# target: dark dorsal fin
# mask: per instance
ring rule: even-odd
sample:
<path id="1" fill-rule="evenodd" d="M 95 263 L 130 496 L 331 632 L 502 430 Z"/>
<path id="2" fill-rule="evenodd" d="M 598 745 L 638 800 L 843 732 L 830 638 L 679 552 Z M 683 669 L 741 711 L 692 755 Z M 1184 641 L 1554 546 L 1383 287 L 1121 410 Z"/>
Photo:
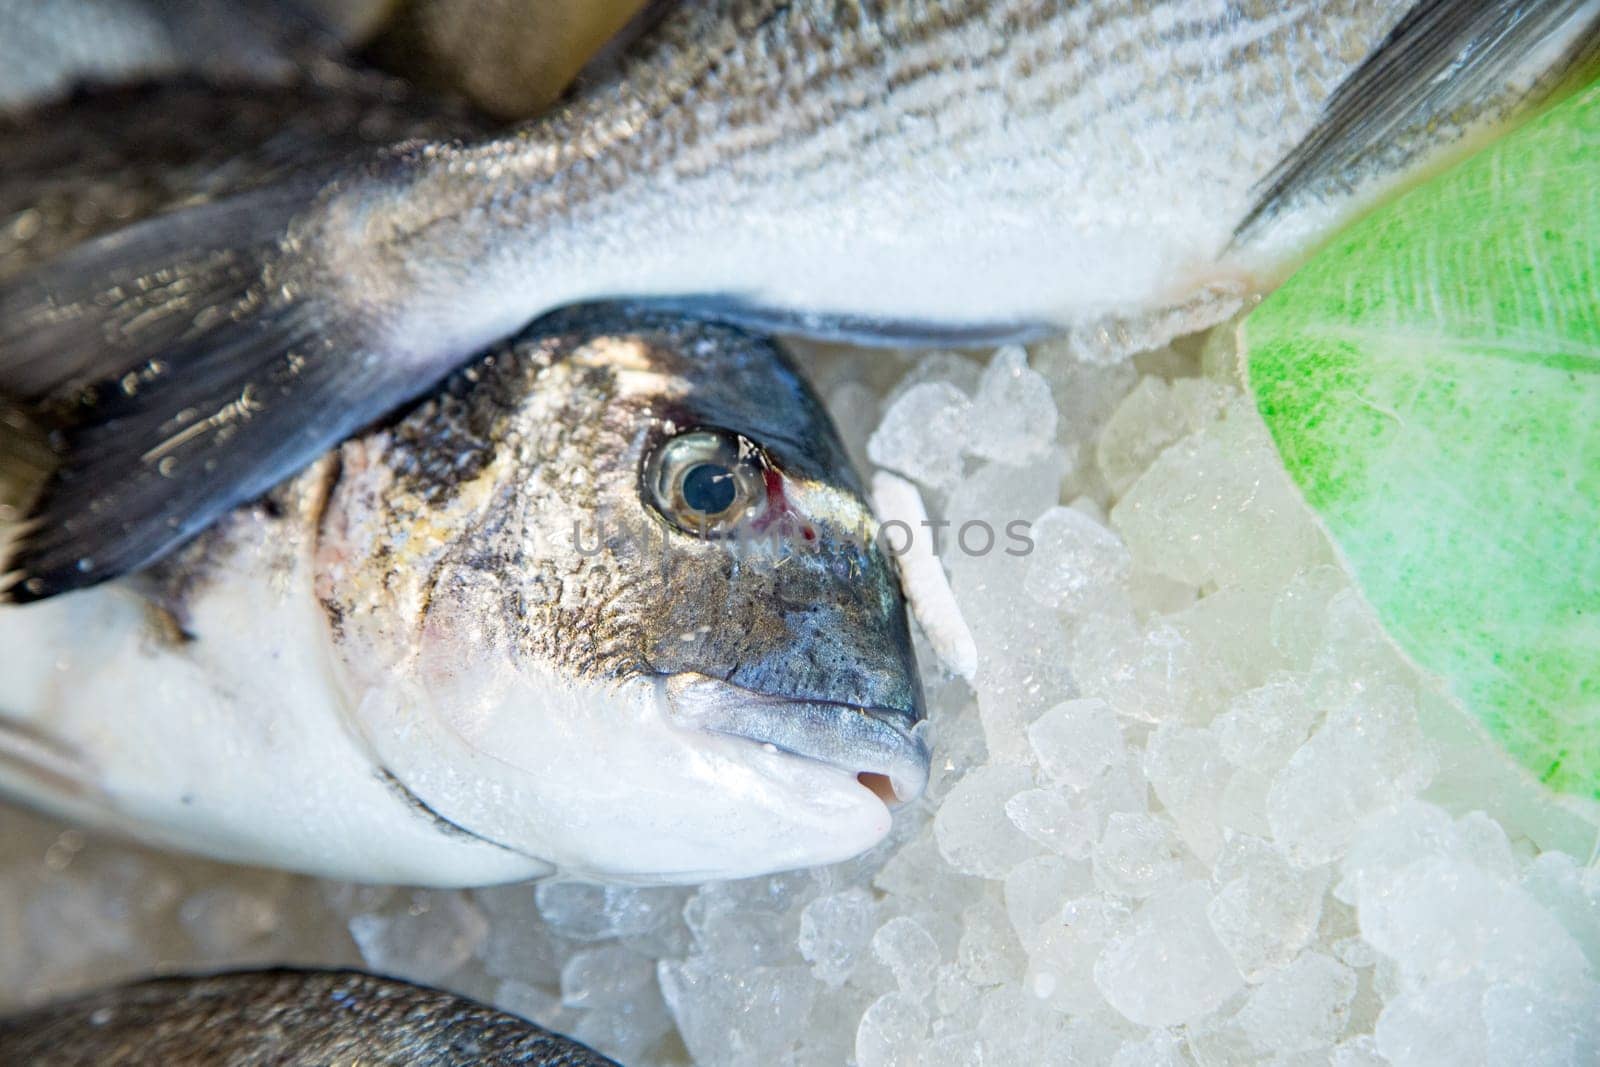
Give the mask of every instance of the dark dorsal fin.
<path id="1" fill-rule="evenodd" d="M 1445 119 L 1460 107 L 1484 101 L 1543 49 L 1565 45 L 1565 53 L 1554 52 L 1542 66 L 1537 89 L 1552 90 L 1568 72 L 1587 68 L 1600 58 L 1600 5 L 1593 0 L 1418 0 L 1387 37 L 1329 98 L 1320 121 L 1259 185 L 1257 200 L 1234 233 L 1238 240 L 1312 188 L 1341 181 L 1351 164 L 1405 132 Z"/>

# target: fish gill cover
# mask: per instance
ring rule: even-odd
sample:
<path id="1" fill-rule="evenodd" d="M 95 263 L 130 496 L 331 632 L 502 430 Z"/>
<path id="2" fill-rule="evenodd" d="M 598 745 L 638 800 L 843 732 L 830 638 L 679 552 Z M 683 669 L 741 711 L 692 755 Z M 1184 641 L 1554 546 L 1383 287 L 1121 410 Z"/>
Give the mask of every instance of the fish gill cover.
<path id="1" fill-rule="evenodd" d="M 1329 531 L 1390 634 L 1420 666 L 1445 678 L 1452 691 L 1524 767 L 1561 793 L 1600 798 L 1600 187 L 1594 180 L 1600 130 L 1600 83 L 1472 159 L 1393 203 L 1339 237 L 1248 318 L 1243 329 L 1247 376 L 1287 468 Z"/>

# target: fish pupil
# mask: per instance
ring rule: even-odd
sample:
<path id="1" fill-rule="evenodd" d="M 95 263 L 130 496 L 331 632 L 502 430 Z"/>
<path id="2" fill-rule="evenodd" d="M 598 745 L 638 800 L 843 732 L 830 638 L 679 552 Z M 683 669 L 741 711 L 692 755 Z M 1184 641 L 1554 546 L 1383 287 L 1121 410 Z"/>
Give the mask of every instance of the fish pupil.
<path id="1" fill-rule="evenodd" d="M 732 471 L 725 466 L 711 463 L 699 463 L 685 473 L 682 483 L 682 494 L 684 502 L 692 509 L 703 514 L 714 515 L 724 512 L 732 505 L 737 494 L 737 485 Z"/>

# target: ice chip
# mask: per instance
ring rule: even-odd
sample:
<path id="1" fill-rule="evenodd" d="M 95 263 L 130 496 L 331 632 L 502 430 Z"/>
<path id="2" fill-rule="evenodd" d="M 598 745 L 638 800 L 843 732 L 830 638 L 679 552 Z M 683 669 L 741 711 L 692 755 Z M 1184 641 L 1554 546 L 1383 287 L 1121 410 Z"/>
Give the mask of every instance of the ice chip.
<path id="1" fill-rule="evenodd" d="M 1182 860 L 1181 847 L 1170 823 L 1158 816 L 1147 814 L 1115 813 L 1109 816 L 1103 837 L 1093 852 L 1093 869 L 1095 881 L 1104 892 L 1141 899 L 1174 888 L 1182 878 Z"/>
<path id="2" fill-rule="evenodd" d="M 1161 726 L 1150 736 L 1144 759 L 1144 769 L 1158 798 L 1172 817 L 1181 836 L 1192 852 L 1207 864 L 1214 859 L 1221 845 L 1219 810 L 1222 792 L 1227 782 L 1226 769 L 1215 734 L 1210 730 L 1169 723 Z"/>
<path id="3" fill-rule="evenodd" d="M 1413 694 L 1397 687 L 1387 686 L 1357 692 L 1329 714 L 1325 722 L 1275 776 L 1268 800 L 1268 815 L 1274 837 L 1289 848 L 1300 864 L 1309 865 L 1324 863 L 1342 854 L 1361 823 L 1373 812 L 1421 791 L 1433 774 L 1433 759 L 1418 728 Z"/>
<path id="4" fill-rule="evenodd" d="M 1117 604 L 1131 573 L 1131 557 L 1118 536 L 1106 526 L 1073 507 L 1052 507 L 1033 521 L 1030 533 L 1034 547 L 1025 560 L 1023 589 L 1037 603 L 1069 613 L 1083 613 L 1104 605 L 1102 612 Z"/>
<path id="5" fill-rule="evenodd" d="M 1595 973 L 1600 975 L 1600 869 L 1580 867 L 1573 857 L 1559 852 L 1546 852 L 1535 859 L 1523 874 L 1523 888 L 1558 920 L 1584 951 Z"/>
<path id="6" fill-rule="evenodd" d="M 743 1064 L 777 1062 L 804 1036 L 816 995 L 816 984 L 805 967 L 725 967 L 700 956 L 683 961 L 662 961 L 657 965 L 660 987 L 688 1051 L 697 1064 L 727 1067 Z"/>
<path id="7" fill-rule="evenodd" d="M 435 983 L 467 962 L 489 929 L 482 912 L 457 893 L 417 891 L 410 894 L 404 910 L 356 915 L 349 920 L 349 931 L 370 970 L 428 984 Z"/>
<path id="8" fill-rule="evenodd" d="M 1021 863 L 1008 874 L 1004 883 L 1004 902 L 1013 927 L 1025 949 L 1032 951 L 1038 942 L 1041 927 L 1057 919 L 1065 902 L 1092 888 L 1092 880 L 1083 864 L 1070 862 L 1054 855 L 1037 857 Z"/>
<path id="9" fill-rule="evenodd" d="M 894 401 L 868 442 L 867 451 L 873 463 L 898 472 L 925 486 L 941 490 L 951 490 L 961 480 L 971 401 L 958 388 L 941 381 L 916 384 Z"/>
<path id="10" fill-rule="evenodd" d="M 1038 846 L 1015 826 L 1006 814 L 1005 804 L 1013 796 L 1034 786 L 1034 774 L 1024 766 L 998 764 L 975 769 L 951 790 L 936 816 L 935 830 L 940 852 L 951 866 L 964 873 L 990 878 L 1001 878 L 1015 865 L 1038 851 Z"/>
<path id="11" fill-rule="evenodd" d="M 1114 713 L 1104 701 L 1096 699 L 1079 699 L 1060 704 L 1047 711 L 1028 727 L 1027 733 L 1031 747 L 1046 775 L 1056 782 L 1078 790 L 1089 787 L 1104 770 L 1121 762 L 1127 756 L 1121 729 Z"/>
<path id="12" fill-rule="evenodd" d="M 1589 976 L 1589 964 L 1581 949 L 1556 919 L 1521 888 L 1458 859 L 1427 856 L 1396 874 L 1381 891 L 1362 892 L 1359 911 L 1362 934 L 1379 950 L 1395 960 L 1410 982 L 1445 982 L 1481 972 L 1503 981 L 1546 984 L 1558 987 L 1579 984 Z"/>
<path id="13" fill-rule="evenodd" d="M 871 944 L 875 957 L 891 971 L 902 994 L 919 1001 L 932 990 L 935 970 L 940 963 L 940 951 L 932 935 L 913 917 L 902 915 L 889 920 L 873 936 Z"/>
<path id="14" fill-rule="evenodd" d="M 1245 402 L 1230 407 L 1224 422 L 1169 446 L 1119 500 L 1111 517 L 1139 568 L 1153 570 L 1192 585 L 1272 585 L 1326 557 L 1326 543 L 1280 465 L 1259 419 Z"/>
<path id="15" fill-rule="evenodd" d="M 664 921 L 682 902 L 673 889 L 651 888 L 647 889 L 618 885 L 603 885 L 577 881 L 551 881 L 538 884 L 534 891 L 535 904 L 540 915 L 561 935 L 579 940 L 591 941 L 646 932 Z"/>
<path id="16" fill-rule="evenodd" d="M 928 1026 L 928 1015 L 915 1001 L 899 993 L 888 993 L 874 1001 L 861 1017 L 856 1036 L 855 1056 L 858 1067 L 919 1067 L 923 1063 L 920 1053 Z"/>
<path id="17" fill-rule="evenodd" d="M 1102 818 L 1098 810 L 1088 805 L 1076 805 L 1064 795 L 1052 789 L 1032 789 L 1015 795 L 1006 802 L 1006 814 L 1019 829 L 1033 840 L 1059 854 L 1078 859 L 1086 858 L 1100 835 Z"/>
<path id="18" fill-rule="evenodd" d="M 1123 1043 L 1111 1061 L 1111 1067 L 1188 1067 L 1189 1062 L 1176 1038 L 1168 1032 L 1156 1031 L 1140 1039 Z"/>
<path id="19" fill-rule="evenodd" d="M 569 1007 L 587 1008 L 628 1003 L 638 998 L 655 981 L 655 968 L 652 961 L 620 946 L 606 946 L 582 950 L 569 957 L 562 969 L 560 982 L 562 1002 Z"/>
<path id="20" fill-rule="evenodd" d="M 1264 684 L 1238 694 L 1214 723 L 1222 755 L 1235 765 L 1268 775 L 1276 773 L 1305 741 L 1318 716 L 1303 677 L 1285 671 L 1275 675 Z"/>
<path id="21" fill-rule="evenodd" d="M 1489 1063 L 1547 1067 L 1577 1067 L 1593 1063 L 1600 1054 L 1600 987 L 1590 981 L 1560 990 L 1500 982 L 1489 986 L 1483 996 L 1482 1009 L 1486 1039 L 1485 1058 Z"/>
<path id="22" fill-rule="evenodd" d="M 1349 1008 L 1357 989 L 1357 976 L 1348 966 L 1326 955 L 1308 951 L 1270 975 L 1251 992 L 1236 1021 L 1261 1050 L 1282 1054 L 1327 1047 L 1335 1042 L 1344 1031 L 1349 1019 Z"/>
<path id="23" fill-rule="evenodd" d="M 1181 379 L 1170 383 L 1158 377 L 1145 377 L 1128 394 L 1107 421 L 1097 446 L 1097 462 L 1109 486 L 1117 494 L 1124 492 L 1164 449 L 1186 435 L 1197 431 L 1222 415 L 1232 391 L 1215 383 L 1197 379 Z"/>
<path id="24" fill-rule="evenodd" d="M 1028 367 L 1027 354 L 1020 346 L 1011 345 L 997 350 L 982 375 L 970 413 L 970 451 L 981 457 L 1017 466 L 1044 452 L 1056 438 L 1057 414 L 1049 386 L 1043 377 Z"/>
<path id="25" fill-rule="evenodd" d="M 1228 838 L 1214 874 L 1219 887 L 1206 912 L 1212 928 L 1244 976 L 1255 982 L 1299 953 L 1313 939 L 1322 913 L 1323 899 L 1330 876 L 1327 867 L 1304 869 L 1291 865 L 1283 851 L 1268 842 L 1237 833 Z"/>
<path id="26" fill-rule="evenodd" d="M 984 367 L 970 356 L 955 351 L 937 350 L 921 354 L 913 367 L 902 376 L 884 398 L 885 405 L 891 405 L 913 387 L 926 383 L 941 383 L 953 386 L 969 398 L 977 394 Z"/>
<path id="27" fill-rule="evenodd" d="M 1481 1009 L 1484 987 L 1481 980 L 1469 978 L 1434 984 L 1397 997 L 1386 1004 L 1377 1022 L 1374 1033 L 1377 1049 L 1387 1062 L 1415 1067 L 1502 1067 L 1502 1061 L 1490 1062 L 1486 1057 L 1487 1039 Z"/>
<path id="28" fill-rule="evenodd" d="M 838 986 L 848 978 L 862 949 L 866 946 L 876 925 L 875 908 L 871 893 L 855 887 L 840 893 L 821 896 L 806 905 L 800 916 L 798 947 L 801 954 L 811 965 L 813 974 L 827 986 Z"/>
<path id="29" fill-rule="evenodd" d="M 1146 1026 L 1171 1026 L 1193 1021 L 1217 1009 L 1244 986 L 1242 977 L 1205 917 L 1210 894 L 1202 883 L 1187 883 L 1150 899 L 1137 912 L 1128 929 L 1105 946 L 1094 966 L 1094 981 L 1112 1007 L 1131 1021 Z"/>
<path id="30" fill-rule="evenodd" d="M 958 947 L 958 961 L 966 978 L 977 986 L 992 986 L 1016 979 L 1025 967 L 1025 956 L 1014 934 L 1004 908 L 994 900 L 985 898 L 962 912 L 963 928 Z"/>

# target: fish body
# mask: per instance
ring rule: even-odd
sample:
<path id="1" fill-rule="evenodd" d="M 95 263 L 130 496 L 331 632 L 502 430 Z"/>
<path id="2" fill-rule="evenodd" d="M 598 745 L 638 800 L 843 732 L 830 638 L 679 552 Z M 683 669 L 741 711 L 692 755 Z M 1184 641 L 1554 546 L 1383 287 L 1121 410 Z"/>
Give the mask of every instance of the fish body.
<path id="1" fill-rule="evenodd" d="M 109 1064 L 163 1064 L 172 1067 L 263 1067 L 282 1064 L 360 1064 L 382 1067 L 455 1067 L 468 1063 L 507 1067 L 615 1067 L 614 1062 L 571 1040 L 520 1019 L 448 993 L 352 971 L 263 970 L 198 977 L 158 978 L 99 992 L 0 1019 L 0 1062 L 46 1067 L 102 1067 Z"/>
<path id="2" fill-rule="evenodd" d="M 1414 173 L 1460 153 L 1554 90 L 1565 72 L 1593 57 L 1600 0 L 1477 3 L 1454 0 L 1246 3 L 1205 0 L 1129 5 L 1115 0 L 704 0 L 677 6 L 603 79 L 538 121 L 487 136 L 405 143 L 330 170 L 318 168 L 180 206 L 13 273 L 0 289 L 0 391 L 21 407 L 46 411 L 59 463 L 1 571 L 14 599 L 37 599 L 139 567 L 547 309 L 599 298 L 647 299 L 756 326 L 878 342 L 1022 337 L 1190 307 L 1206 295 L 1237 298 L 1269 287 L 1330 230 Z M 1225 302 L 1183 322 L 1196 328 L 1232 308 Z M 132 371 L 144 382 L 135 397 L 117 391 Z M 225 416 L 244 397 L 250 419 Z"/>
<path id="3" fill-rule="evenodd" d="M 592 308 L 559 313 L 469 366 L 436 396 L 397 421 L 359 435 L 257 504 L 239 509 L 181 552 L 137 577 L 40 604 L 0 608 L 0 790 L 53 812 L 215 857 L 369 881 L 471 886 L 561 872 L 637 882 L 699 881 L 830 862 L 865 850 L 889 830 L 887 799 L 916 797 L 928 775 L 922 699 L 902 601 L 856 476 L 818 400 L 770 340 L 665 313 Z"/>

